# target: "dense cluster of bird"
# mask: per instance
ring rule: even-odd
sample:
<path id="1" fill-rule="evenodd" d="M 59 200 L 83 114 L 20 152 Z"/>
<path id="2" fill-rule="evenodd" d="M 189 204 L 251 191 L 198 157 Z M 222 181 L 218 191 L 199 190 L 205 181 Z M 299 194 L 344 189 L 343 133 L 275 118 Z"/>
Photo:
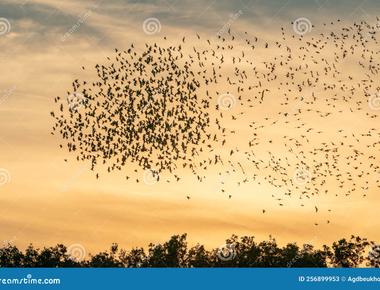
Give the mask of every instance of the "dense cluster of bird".
<path id="1" fill-rule="evenodd" d="M 116 50 L 114 59 L 109 58 L 110 64 L 96 65 L 98 80 L 91 82 L 75 80 L 67 98 L 54 98 L 59 106 L 58 112 L 51 113 L 55 120 L 52 134 L 58 133 L 66 141 L 66 148 L 76 154 L 78 160 L 90 160 L 93 170 L 100 161 L 108 166 L 108 172 L 115 169 L 128 171 L 127 165 L 134 164 L 144 170 L 153 170 L 158 176 L 167 170 L 179 180 L 178 169 L 190 169 L 200 181 L 204 180 L 210 166 L 217 168 L 221 177 L 221 191 L 231 198 L 233 193 L 227 189 L 225 177 L 234 175 L 237 186 L 248 182 L 265 183 L 275 187 L 282 196 L 272 195 L 282 207 L 286 198 L 297 193 L 303 207 L 303 200 L 322 193 L 349 196 L 354 193 L 366 194 L 370 187 L 380 188 L 380 165 L 378 161 L 380 144 L 380 132 L 378 122 L 380 86 L 377 82 L 380 69 L 378 41 L 376 37 L 380 30 L 380 23 L 378 18 L 376 24 L 372 25 L 364 21 L 345 26 L 340 20 L 323 25 L 319 31 L 301 35 L 288 28 L 281 28 L 281 37 L 274 39 L 249 36 L 247 32 L 233 34 L 230 29 L 224 34 L 209 38 L 198 35 L 183 37 L 175 46 L 165 37 L 159 42 L 140 48 L 131 47 L 125 51 Z"/>
<path id="2" fill-rule="evenodd" d="M 136 52 L 133 45 L 126 51 L 115 50 L 116 56 L 110 65 L 96 65 L 98 80 L 93 82 L 74 80 L 73 85 L 73 92 L 68 92 L 67 103 L 58 96 L 55 100 L 59 105 L 60 114 L 50 113 L 57 119 L 52 131 L 59 129 L 60 135 L 67 140 L 68 151 L 77 153 L 77 160 L 90 160 L 92 170 L 100 162 L 108 165 L 107 171 L 121 170 L 130 163 L 137 164 L 140 168 L 153 171 L 155 177 L 159 179 L 159 173 L 166 170 L 174 174 L 177 166 L 188 167 L 195 172 L 193 158 L 203 151 L 203 147 L 212 148 L 214 143 L 219 141 L 223 134 L 220 125 L 215 132 L 211 131 L 212 121 L 209 111 L 211 97 L 201 97 L 197 91 L 201 84 L 199 78 L 207 82 L 213 82 L 207 75 L 207 70 L 201 70 L 195 74 L 194 61 L 191 55 L 184 59 L 181 45 L 164 48 L 156 44 L 149 46 L 142 52 Z"/>

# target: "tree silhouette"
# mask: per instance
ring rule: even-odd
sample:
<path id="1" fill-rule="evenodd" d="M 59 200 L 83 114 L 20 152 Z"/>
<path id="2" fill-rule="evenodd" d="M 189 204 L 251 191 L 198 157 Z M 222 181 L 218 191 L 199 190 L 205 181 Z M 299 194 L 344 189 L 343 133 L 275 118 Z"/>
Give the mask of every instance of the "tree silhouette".
<path id="1" fill-rule="evenodd" d="M 367 266 L 372 267 L 380 268 L 380 245 L 373 243 L 375 242 L 370 242 L 371 248 L 370 253 L 369 251 L 367 262 Z"/>
<path id="2" fill-rule="evenodd" d="M 209 250 L 199 243 L 188 249 L 187 234 L 174 235 L 167 241 L 161 244 L 149 244 L 147 251 L 142 247 L 133 248 L 129 251 L 122 249 L 116 244 L 112 244 L 110 250 L 91 255 L 83 261 L 79 261 L 69 255 L 66 246 L 59 244 L 53 247 L 46 247 L 39 249 L 29 245 L 23 252 L 13 245 L 8 244 L 0 248 L 0 267 L 130 267 L 134 268 L 141 267 L 181 267 L 185 268 L 218 267 L 353 267 L 363 266 L 380 267 L 380 246 L 361 237 L 351 236 L 348 240 L 344 238 L 333 243 L 331 247 L 325 245 L 320 249 L 315 249 L 313 245 L 305 244 L 301 247 L 294 243 L 289 243 L 282 247 L 278 245 L 275 239 L 271 237 L 267 241 L 256 242 L 254 236 L 246 236 L 240 237 L 233 235 L 226 240 L 226 244 L 222 247 Z"/>
<path id="3" fill-rule="evenodd" d="M 161 245 L 150 244 L 149 246 L 148 255 L 149 265 L 153 267 L 185 267 L 186 265 L 187 244 L 186 239 L 186 234 L 181 235 L 176 235 L 172 236 L 170 240 Z"/>
<path id="4" fill-rule="evenodd" d="M 197 244 L 197 245 L 189 249 L 187 256 L 187 267 L 194 268 L 210 267 L 211 265 L 210 254 L 211 256 L 210 252 L 207 251 L 203 245 Z"/>
<path id="5" fill-rule="evenodd" d="M 333 266 L 336 267 L 356 267 L 363 263 L 365 259 L 363 255 L 367 248 L 370 244 L 367 239 L 353 236 L 351 236 L 350 240 L 342 239 L 337 242 L 333 242 L 332 251 L 328 251 L 328 255 Z"/>
<path id="6" fill-rule="evenodd" d="M 104 251 L 106 252 L 101 252 L 91 257 L 90 261 L 85 262 L 85 265 L 89 267 L 123 267 L 123 263 L 119 260 L 118 259 L 116 255 L 118 251 L 118 245 L 116 244 L 112 244 L 110 251 L 110 252 Z"/>

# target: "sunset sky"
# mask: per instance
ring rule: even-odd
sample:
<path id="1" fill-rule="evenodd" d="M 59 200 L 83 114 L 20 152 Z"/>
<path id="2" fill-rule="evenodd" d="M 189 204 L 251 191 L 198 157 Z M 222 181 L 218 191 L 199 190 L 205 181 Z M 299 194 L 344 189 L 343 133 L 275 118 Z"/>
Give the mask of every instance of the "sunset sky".
<path id="1" fill-rule="evenodd" d="M 380 15 L 380 6 L 377 0 L 368 1 L 308 0 L 235 1 L 197 0 L 193 1 L 165 0 L 128 1 L 120 0 L 102 1 L 0 0 L 0 23 L 6 19 L 10 25 L 8 33 L 0 33 L 0 168 L 7 173 L 6 180 L 0 187 L 0 240 L 24 247 L 31 243 L 39 247 L 63 243 L 68 245 L 81 243 L 88 253 L 108 248 L 113 241 L 124 247 L 145 246 L 152 242 L 163 242 L 173 234 L 188 233 L 190 244 L 203 243 L 210 247 L 219 247 L 231 234 L 254 235 L 259 240 L 272 235 L 281 243 L 293 241 L 317 244 L 329 243 L 339 238 L 355 234 L 380 242 L 379 188 L 371 188 L 364 199 L 359 193 L 348 198 L 333 195 L 338 188 L 331 184 L 331 194 L 312 198 L 304 207 L 300 207 L 297 197 L 290 198 L 282 208 L 270 197 L 275 191 L 270 184 L 250 182 L 239 187 L 231 185 L 229 190 L 233 196 L 230 200 L 220 193 L 217 170 L 211 168 L 207 173 L 208 179 L 200 184 L 190 173 L 184 172 L 180 182 L 148 184 L 126 181 L 122 173 L 102 174 L 98 180 L 89 169 L 89 164 L 76 162 L 74 156 L 59 149 L 60 139 L 50 134 L 53 121 L 49 113 L 55 108 L 54 97 L 65 96 L 75 78 L 91 78 L 94 74 L 93 65 L 104 62 L 116 47 L 123 50 L 133 43 L 139 45 L 157 42 L 162 44 L 164 35 L 174 43 L 179 43 L 183 36 L 193 37 L 196 32 L 203 37 L 213 39 L 226 24 L 239 33 L 244 31 L 274 41 L 280 38 L 281 27 L 292 30 L 292 21 L 301 17 L 308 18 L 314 26 L 312 33 L 318 34 L 323 31 L 322 23 L 342 19 L 349 25 L 354 21 L 365 20 L 369 23 L 376 23 L 376 16 Z M 359 115 L 342 115 L 333 122 L 321 123 L 311 118 L 310 123 L 320 125 L 322 129 L 350 128 L 356 132 L 365 132 L 366 128 L 380 128 L 378 119 L 369 120 Z M 159 19 L 161 30 L 151 36 L 143 31 L 143 22 L 150 17 Z M 234 137 L 232 147 L 246 146 L 250 132 L 237 129 L 238 133 Z M 251 113 L 258 121 L 274 108 L 269 106 Z M 278 142 L 271 147 L 272 152 L 281 152 L 283 146 Z M 276 134 L 285 128 L 278 128 L 268 133 L 281 140 Z M 333 141 L 336 136 L 332 132 L 325 137 Z M 317 216 L 313 210 L 316 204 L 321 209 Z M 379 149 L 372 153 L 380 158 Z M 376 182 L 380 179 L 378 175 L 373 177 Z M 237 127 L 243 127 L 243 121 Z"/>

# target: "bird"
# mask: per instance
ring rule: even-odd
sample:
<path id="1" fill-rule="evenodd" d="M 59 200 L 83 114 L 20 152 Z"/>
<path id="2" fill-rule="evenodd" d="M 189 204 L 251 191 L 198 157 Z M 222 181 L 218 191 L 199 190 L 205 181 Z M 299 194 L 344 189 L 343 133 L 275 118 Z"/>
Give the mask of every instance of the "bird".
<path id="1" fill-rule="evenodd" d="M 76 160 L 89 163 L 98 180 L 100 168 L 105 165 L 108 172 L 123 171 L 127 173 L 126 182 L 139 182 L 144 172 L 153 171 L 155 180 L 159 183 L 159 175 L 167 173 L 174 182 L 182 182 L 181 171 L 188 170 L 200 182 L 205 182 L 209 170 L 217 169 L 219 175 L 235 175 L 234 185 L 241 186 L 248 183 L 271 186 L 278 194 L 272 196 L 277 205 L 286 207 L 285 198 L 300 198 L 302 208 L 307 206 L 306 200 L 314 200 L 322 194 L 346 198 L 357 196 L 368 198 L 367 192 L 380 186 L 371 176 L 376 176 L 380 170 L 378 159 L 380 129 L 376 122 L 380 111 L 369 108 L 371 97 L 375 99 L 380 90 L 375 81 L 380 71 L 380 64 L 377 58 L 377 34 L 373 26 L 365 21 L 344 24 L 343 19 L 323 26 L 320 34 L 298 36 L 281 27 L 275 40 L 246 33 L 240 38 L 231 29 L 214 39 L 198 35 L 180 36 L 173 41 L 164 35 L 165 42 L 148 41 L 143 49 L 133 45 L 115 51 L 93 67 L 94 80 L 75 78 L 65 96 L 54 97 L 54 110 L 49 114 L 54 120 L 50 134 L 60 139 L 59 148 L 75 155 Z M 360 129 L 354 130 L 351 125 L 343 122 L 347 116 L 363 125 Z M 312 205 L 309 210 L 320 215 L 324 212 L 322 205 Z M 356 66 L 354 70 L 344 68 L 347 63 Z M 372 126 L 365 129 L 366 120 Z M 239 147 L 233 145 L 239 140 Z M 133 173 L 137 178 L 129 178 Z"/>

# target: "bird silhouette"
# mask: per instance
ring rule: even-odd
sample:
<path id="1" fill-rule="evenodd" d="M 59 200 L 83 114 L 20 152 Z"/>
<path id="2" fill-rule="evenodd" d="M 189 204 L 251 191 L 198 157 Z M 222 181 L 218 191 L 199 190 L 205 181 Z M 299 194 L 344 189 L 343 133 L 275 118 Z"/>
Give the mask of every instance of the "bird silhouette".
<path id="1" fill-rule="evenodd" d="M 143 171 L 151 170 L 157 180 L 162 172 L 168 172 L 177 183 L 181 181 L 180 170 L 188 170 L 202 183 L 211 167 L 217 168 L 219 176 L 235 174 L 238 178 L 229 181 L 239 187 L 247 183 L 268 184 L 277 192 L 272 195 L 279 207 L 286 207 L 285 199 L 295 196 L 301 201 L 301 206 L 321 195 L 333 194 L 345 198 L 357 194 L 365 198 L 371 188 L 380 188 L 380 166 L 378 160 L 380 145 L 380 132 L 377 120 L 379 111 L 368 107 L 374 97 L 373 107 L 379 99 L 380 87 L 376 82 L 380 69 L 378 42 L 378 27 L 362 21 L 346 25 L 340 20 L 331 24 L 324 24 L 321 33 L 300 35 L 281 26 L 281 37 L 274 40 L 250 36 L 247 31 L 240 38 L 230 30 L 214 39 L 199 35 L 182 37 L 172 42 L 165 36 L 161 42 L 146 43 L 142 49 L 132 45 L 124 50 L 119 49 L 103 63 L 95 65 L 96 77 L 93 81 L 75 79 L 66 98 L 54 97 L 57 109 L 49 114 L 55 119 L 51 134 L 60 136 L 62 143 L 60 147 L 75 155 L 77 161 L 90 162 L 93 172 L 105 164 L 107 171 L 126 171 L 128 181 L 132 171 L 128 168 L 131 164 Z M 337 127 L 330 125 L 348 116 L 376 124 L 361 131 L 352 129 L 350 124 L 341 122 Z M 232 193 L 223 186 L 228 182 L 223 179 L 221 192 L 231 199 Z M 321 214 L 323 207 L 314 205 L 315 213 Z M 356 70 L 347 69 L 347 64 L 356 66 Z M 235 140 L 243 140 L 237 148 Z"/>

